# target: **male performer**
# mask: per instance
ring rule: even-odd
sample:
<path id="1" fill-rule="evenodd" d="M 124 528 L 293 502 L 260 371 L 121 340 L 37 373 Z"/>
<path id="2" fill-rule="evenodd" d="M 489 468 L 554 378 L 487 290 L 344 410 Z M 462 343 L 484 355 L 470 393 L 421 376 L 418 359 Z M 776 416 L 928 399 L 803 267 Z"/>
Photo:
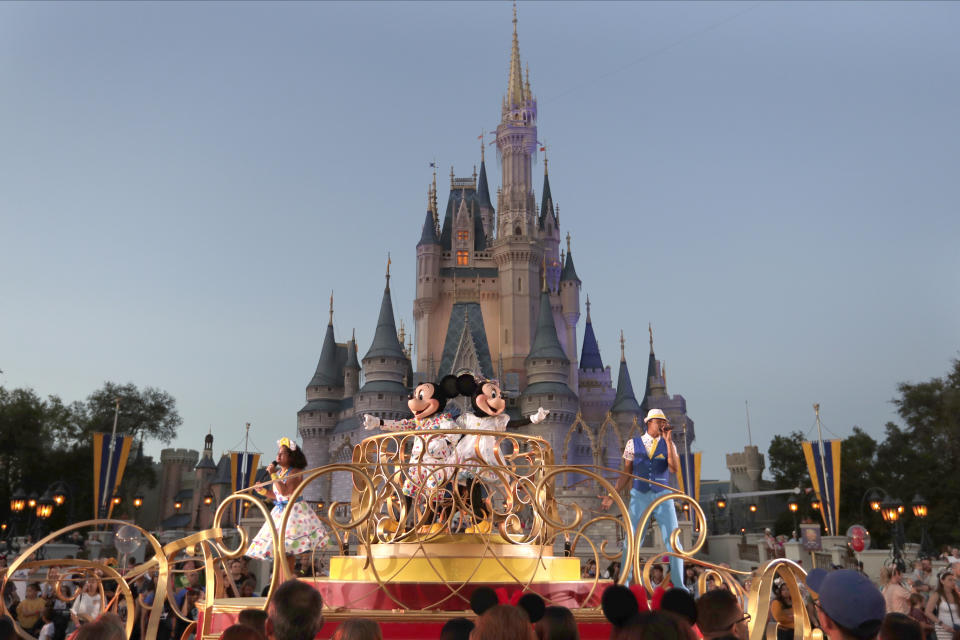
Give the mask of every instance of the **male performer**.
<path id="1" fill-rule="evenodd" d="M 663 411 L 659 409 L 650 409 L 645 419 L 646 433 L 627 441 L 623 455 L 623 473 L 617 483 L 616 489 L 619 494 L 632 478 L 629 474 L 665 485 L 669 484 L 670 473 L 677 473 L 679 469 L 678 453 L 670 435 L 671 427 Z M 659 497 L 670 490 L 634 478 L 630 493 L 629 512 L 631 530 L 637 526 L 644 511 Z M 670 535 L 678 526 L 674 502 L 671 498 L 663 502 L 654 509 L 653 513 L 660 528 L 667 551 L 673 551 L 670 542 Z M 684 588 L 684 563 L 679 557 L 670 556 L 670 580 L 675 587 Z M 612 497 L 608 495 L 602 498 L 601 509 L 608 510 L 612 503 Z M 631 578 L 633 565 L 626 557 L 623 562 L 628 571 L 628 582 Z M 642 545 L 644 531 L 638 544 Z"/>

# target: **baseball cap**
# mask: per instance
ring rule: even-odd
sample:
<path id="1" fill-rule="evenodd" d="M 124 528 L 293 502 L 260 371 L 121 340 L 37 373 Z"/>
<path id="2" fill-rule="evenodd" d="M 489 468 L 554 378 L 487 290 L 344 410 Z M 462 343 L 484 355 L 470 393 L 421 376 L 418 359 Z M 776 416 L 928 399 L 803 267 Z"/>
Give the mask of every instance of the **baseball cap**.
<path id="1" fill-rule="evenodd" d="M 818 597 L 818 605 L 834 622 L 861 637 L 872 637 L 879 629 L 885 615 L 885 600 L 880 592 L 867 577 L 856 571 L 847 569 L 828 571 L 821 569 L 814 569 L 806 575 L 806 584 Z"/>

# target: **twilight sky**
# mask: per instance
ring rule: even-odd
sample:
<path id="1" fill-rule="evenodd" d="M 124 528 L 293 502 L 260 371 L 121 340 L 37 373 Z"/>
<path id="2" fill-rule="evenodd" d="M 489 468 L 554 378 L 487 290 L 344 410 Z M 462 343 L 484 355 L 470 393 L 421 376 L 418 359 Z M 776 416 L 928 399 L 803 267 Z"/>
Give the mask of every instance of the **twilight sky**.
<path id="1" fill-rule="evenodd" d="M 4 3 L 0 11 L 0 383 L 78 401 L 108 380 L 160 387 L 175 396 L 184 424 L 175 446 L 202 448 L 202 435 L 212 428 L 217 452 L 240 445 L 246 421 L 255 445 L 269 456 L 279 435 L 291 434 L 320 351 L 330 291 L 335 290 L 335 334 L 342 342 L 355 327 L 363 355 L 372 338 L 389 250 L 396 317 L 411 326 L 415 257 L 434 158 L 445 202 L 450 164 L 465 177 L 479 161 L 479 134 L 495 129 L 507 78 L 511 25 L 509 3 Z M 960 3 L 528 3 L 519 4 L 520 49 L 539 102 L 539 136 L 549 146 L 551 185 L 591 310 L 604 361 L 616 371 L 621 327 L 637 393 L 643 392 L 649 322 L 653 322 L 657 355 L 667 363 L 669 392 L 685 395 L 708 477 L 726 477 L 723 455 L 748 443 L 743 402 L 749 399 L 753 441 L 765 452 L 772 435 L 798 429 L 815 436 L 812 402 L 820 402 L 826 437 L 846 437 L 857 424 L 880 440 L 899 381 L 918 381 L 945 374 L 960 345 L 960 197 Z M 493 188 L 501 182 L 493 148 L 487 162 Z"/>

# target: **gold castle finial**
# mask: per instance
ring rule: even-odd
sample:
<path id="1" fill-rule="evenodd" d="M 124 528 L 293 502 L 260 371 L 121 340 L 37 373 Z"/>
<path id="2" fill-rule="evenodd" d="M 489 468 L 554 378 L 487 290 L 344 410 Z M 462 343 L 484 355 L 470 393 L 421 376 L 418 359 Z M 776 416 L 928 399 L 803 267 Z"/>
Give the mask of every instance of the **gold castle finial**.
<path id="1" fill-rule="evenodd" d="M 403 345 L 405 341 L 405 330 L 404 321 L 402 317 L 400 320 L 400 325 L 398 333 L 398 340 L 401 345 Z"/>
<path id="2" fill-rule="evenodd" d="M 568 231 L 566 235 L 567 252 L 568 256 L 570 254 L 571 240 L 571 235 L 569 231 Z"/>
<path id="3" fill-rule="evenodd" d="M 334 299 L 333 292 L 332 290 L 331 293 L 329 301 L 329 325 L 333 325 L 333 303 Z"/>
<path id="4" fill-rule="evenodd" d="M 654 353 L 653 342 L 652 323 L 648 323 L 649 339 L 650 349 L 650 353 L 653 354 Z"/>
<path id="5" fill-rule="evenodd" d="M 625 362 L 625 342 L 624 333 L 622 329 L 620 331 L 620 342 L 621 358 L 621 362 Z"/>
<path id="6" fill-rule="evenodd" d="M 453 189 L 455 175 L 454 172 L 454 167 L 455 166 L 451 165 L 450 172 L 450 188 Z"/>
<path id="7" fill-rule="evenodd" d="M 546 144 L 543 144 L 542 148 L 544 153 L 544 173 L 546 177 L 548 174 L 548 148 Z"/>
<path id="8" fill-rule="evenodd" d="M 507 107 L 518 106 L 522 104 L 525 100 L 519 49 L 517 30 L 517 10 L 516 3 L 514 3 L 513 10 L 513 35 L 507 98 L 506 99 Z"/>
<path id="9" fill-rule="evenodd" d="M 485 147 L 486 146 L 485 137 L 486 133 L 483 129 L 480 137 L 481 145 L 481 163 L 484 163 Z"/>
<path id="10" fill-rule="evenodd" d="M 354 343 L 355 349 L 356 347 L 355 328 L 352 328 L 352 334 L 351 341 Z"/>
<path id="11" fill-rule="evenodd" d="M 391 260 L 390 254 L 388 251 L 388 258 L 386 270 L 386 288 L 389 289 L 390 272 Z"/>
<path id="12" fill-rule="evenodd" d="M 587 315 L 586 320 L 587 323 L 591 323 L 591 312 L 590 314 L 591 305 L 589 297 L 589 294 L 587 294 L 586 299 L 586 311 Z"/>

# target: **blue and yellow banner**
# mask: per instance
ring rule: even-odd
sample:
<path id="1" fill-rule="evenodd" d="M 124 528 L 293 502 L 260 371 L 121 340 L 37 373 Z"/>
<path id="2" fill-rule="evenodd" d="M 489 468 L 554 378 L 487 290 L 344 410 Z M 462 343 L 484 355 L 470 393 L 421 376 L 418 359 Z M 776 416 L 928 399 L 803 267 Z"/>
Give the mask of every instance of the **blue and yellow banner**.
<path id="1" fill-rule="evenodd" d="M 112 438 L 113 449 L 111 453 L 111 435 L 104 433 L 93 433 L 94 493 L 94 518 L 107 518 L 111 517 L 113 506 L 112 498 L 119 489 L 133 440 L 133 436 L 125 435 L 117 435 Z"/>
<path id="2" fill-rule="evenodd" d="M 689 452 L 679 454 L 680 468 L 678 479 L 681 491 L 699 502 L 700 494 L 701 452 Z"/>
<path id="3" fill-rule="evenodd" d="M 231 486 L 233 492 L 237 492 L 247 488 L 253 485 L 258 467 L 260 457 L 260 453 L 236 452 L 230 452 Z M 238 522 L 240 517 L 242 502 L 237 500 L 234 507 L 234 522 Z"/>
<path id="4" fill-rule="evenodd" d="M 835 440 L 822 441 L 823 450 L 821 455 L 820 442 L 813 442 L 807 441 L 802 443 L 803 450 L 816 495 L 820 503 L 821 516 L 830 536 L 837 536 L 838 526 L 840 486 L 841 474 L 840 470 L 841 458 L 841 440 Z"/>

